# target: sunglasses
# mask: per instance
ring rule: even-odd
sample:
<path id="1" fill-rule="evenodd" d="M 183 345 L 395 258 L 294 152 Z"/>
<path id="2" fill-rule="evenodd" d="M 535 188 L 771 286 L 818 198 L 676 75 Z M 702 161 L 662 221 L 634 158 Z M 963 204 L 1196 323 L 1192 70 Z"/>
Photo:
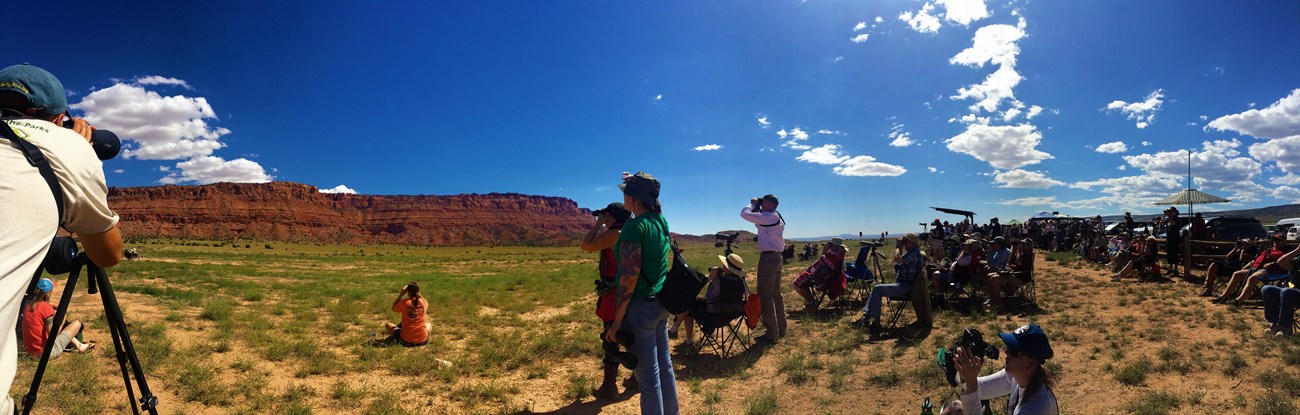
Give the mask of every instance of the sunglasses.
<path id="1" fill-rule="evenodd" d="M 1005 352 L 1008 357 L 1015 357 L 1026 356 L 1027 354 L 1026 352 L 1009 349 Z"/>

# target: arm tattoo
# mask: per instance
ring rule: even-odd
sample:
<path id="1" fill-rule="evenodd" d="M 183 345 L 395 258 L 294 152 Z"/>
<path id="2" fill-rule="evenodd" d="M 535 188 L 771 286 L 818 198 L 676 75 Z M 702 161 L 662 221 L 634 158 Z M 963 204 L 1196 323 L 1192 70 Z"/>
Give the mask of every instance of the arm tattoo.
<path id="1" fill-rule="evenodd" d="M 619 277 L 620 285 L 617 290 L 616 298 L 619 303 L 629 300 L 631 295 L 635 288 L 639 275 L 641 267 L 641 245 L 633 241 L 620 241 L 619 244 Z"/>

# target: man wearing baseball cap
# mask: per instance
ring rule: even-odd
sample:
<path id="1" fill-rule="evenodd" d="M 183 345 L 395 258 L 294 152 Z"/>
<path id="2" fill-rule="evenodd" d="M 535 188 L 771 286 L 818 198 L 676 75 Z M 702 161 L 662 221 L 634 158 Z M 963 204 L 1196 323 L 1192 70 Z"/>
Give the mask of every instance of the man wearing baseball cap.
<path id="1" fill-rule="evenodd" d="M 0 248 L 0 326 L 15 327 L 23 292 L 40 265 L 60 225 L 77 235 L 87 256 L 98 266 L 111 267 L 121 260 L 121 236 L 116 227 L 119 217 L 109 208 L 106 198 L 107 189 L 102 164 L 89 144 L 90 128 L 84 121 L 74 120 L 76 131 L 60 127 L 68 107 L 63 86 L 51 73 L 32 65 L 20 64 L 0 69 L 0 110 L 4 122 L 0 122 L 0 210 Z M 9 391 L 16 372 L 18 346 L 14 336 L 0 336 L 0 390 Z M 22 148 L 30 146 L 48 161 L 51 178 L 47 177 L 27 158 Z M 6 413 L 14 406 L 7 394 L 0 397 L 0 414 Z M 55 184 L 63 196 L 57 203 L 52 188 Z"/>
<path id="2" fill-rule="evenodd" d="M 1037 324 L 1028 324 L 1008 333 L 998 333 L 1006 345 L 1004 369 L 991 375 L 980 377 L 979 373 L 984 363 L 982 357 L 958 347 L 954 361 L 963 386 L 959 401 L 954 401 L 942 411 L 940 415 L 948 415 L 965 413 L 977 413 L 981 401 L 1008 395 L 1006 413 L 1012 415 L 1057 415 L 1060 409 L 1054 393 L 1055 381 L 1053 374 L 1043 366 L 1054 354 L 1046 335 Z M 971 408 L 968 412 L 963 408 Z"/>
<path id="3" fill-rule="evenodd" d="M 760 252 L 756 275 L 758 293 L 761 305 L 761 319 L 766 332 L 756 339 L 763 342 L 773 343 L 786 334 L 787 324 L 781 287 L 782 253 L 784 249 L 783 231 L 786 224 L 777 209 L 780 200 L 774 194 L 768 194 L 758 198 L 754 198 L 739 212 L 742 219 L 755 224 Z M 814 245 L 812 256 L 816 254 Z"/>
<path id="4" fill-rule="evenodd" d="M 901 249 L 897 251 L 894 259 L 896 274 L 895 282 L 890 284 L 877 284 L 871 289 L 867 303 L 864 307 L 864 315 L 856 324 L 867 329 L 872 335 L 881 329 L 881 302 L 884 297 L 892 298 L 910 296 L 912 292 L 913 283 L 922 276 L 924 261 L 919 248 L 920 240 L 916 234 L 910 233 L 903 238 Z"/>

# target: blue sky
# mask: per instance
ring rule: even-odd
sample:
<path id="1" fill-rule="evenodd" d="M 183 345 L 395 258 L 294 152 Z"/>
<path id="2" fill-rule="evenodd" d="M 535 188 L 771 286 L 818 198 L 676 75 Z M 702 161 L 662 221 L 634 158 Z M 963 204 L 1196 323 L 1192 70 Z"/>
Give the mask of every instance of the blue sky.
<path id="1" fill-rule="evenodd" d="M 537 2 L 298 2 L 138 2 L 127 7 L 89 2 L 60 11 L 58 29 L 11 25 L 0 27 L 5 38 L 34 40 L 7 53 L 12 63 L 31 62 L 61 77 L 75 112 L 124 137 L 129 152 L 104 164 L 111 186 L 287 181 L 364 194 L 441 194 L 511 192 L 569 197 L 587 208 L 622 199 L 615 186 L 622 171 L 648 171 L 663 180 L 662 200 L 675 230 L 694 234 L 748 227 L 736 213 L 749 198 L 771 192 L 780 196 L 789 236 L 911 230 L 938 216 L 928 205 L 974 210 L 978 220 L 1024 218 L 1043 209 L 1078 215 L 1159 212 L 1152 202 L 1184 188 L 1189 148 L 1197 188 L 1234 200 L 1215 209 L 1271 206 L 1300 200 L 1300 1 L 776 1 L 749 2 Z M 8 15 L 42 15 L 52 11 L 37 1 L 5 4 Z"/>

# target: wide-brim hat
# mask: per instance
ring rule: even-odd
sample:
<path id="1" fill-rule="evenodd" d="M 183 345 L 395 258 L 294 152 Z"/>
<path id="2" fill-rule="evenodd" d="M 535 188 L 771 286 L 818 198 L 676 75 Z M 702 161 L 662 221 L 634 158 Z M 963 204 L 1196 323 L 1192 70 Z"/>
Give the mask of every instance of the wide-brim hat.
<path id="1" fill-rule="evenodd" d="M 635 174 L 627 176 L 623 179 L 623 183 L 618 186 L 623 193 L 641 202 L 651 206 L 658 206 L 659 202 L 660 182 L 653 176 L 644 172 L 639 172 Z"/>
<path id="2" fill-rule="evenodd" d="M 920 238 L 914 233 L 909 233 L 904 236 L 904 239 L 916 245 L 920 245 Z"/>
<path id="3" fill-rule="evenodd" d="M 742 277 L 746 276 L 745 265 L 742 257 L 734 253 L 726 256 L 720 255 L 718 257 L 726 269 L 731 273 Z"/>
<path id="4" fill-rule="evenodd" d="M 847 248 L 844 244 L 844 238 L 834 237 L 827 243 L 830 244 L 837 245 L 843 248 Z"/>

